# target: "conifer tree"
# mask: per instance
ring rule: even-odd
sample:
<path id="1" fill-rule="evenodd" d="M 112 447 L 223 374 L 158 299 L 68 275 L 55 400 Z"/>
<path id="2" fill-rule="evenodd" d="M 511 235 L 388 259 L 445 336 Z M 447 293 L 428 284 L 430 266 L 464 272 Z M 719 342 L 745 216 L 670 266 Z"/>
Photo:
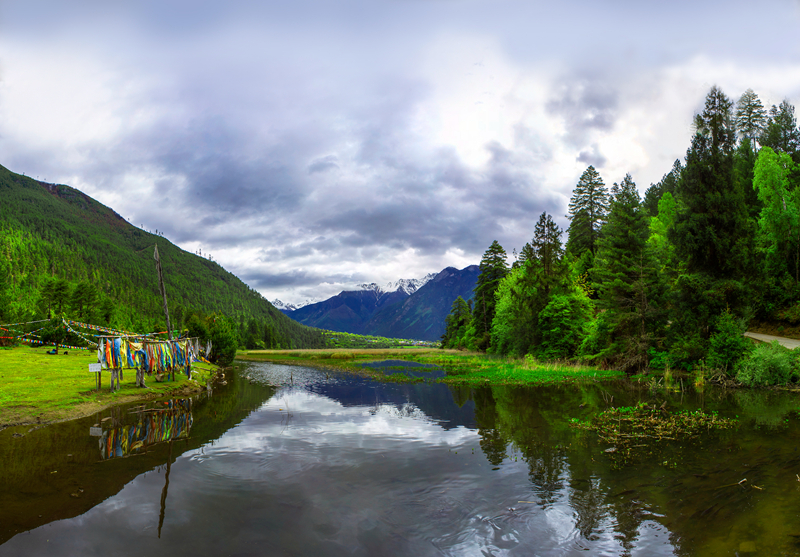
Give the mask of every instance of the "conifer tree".
<path id="1" fill-rule="evenodd" d="M 508 274 L 508 268 L 506 260 L 507 254 L 500 244 L 495 240 L 485 252 L 479 265 L 480 271 L 474 291 L 474 305 L 472 323 L 475 333 L 475 341 L 476 347 L 485 351 L 489 345 L 492 322 L 495 312 L 495 293 L 501 280 Z"/>
<path id="2" fill-rule="evenodd" d="M 696 132 L 686 158 L 686 166 L 676 195 L 683 209 L 678 214 L 672 236 L 679 257 L 685 262 L 689 272 L 703 272 L 715 277 L 742 276 L 745 264 L 749 260 L 743 240 L 751 228 L 748 224 L 748 214 L 741 185 L 733 178 L 733 153 L 735 145 L 735 131 L 731 111 L 732 103 L 718 87 L 713 87 L 707 96 L 704 111 L 695 117 Z"/>
<path id="3" fill-rule="evenodd" d="M 747 89 L 742 95 L 738 101 L 736 107 L 736 127 L 742 136 L 749 139 L 751 148 L 755 151 L 757 151 L 756 141 L 761 134 L 765 126 L 767 113 L 763 105 L 758 97 L 752 89 Z"/>
<path id="4" fill-rule="evenodd" d="M 571 221 L 568 232 L 567 250 L 578 258 L 587 250 L 595 255 L 597 239 L 608 209 L 608 191 L 602 179 L 593 166 L 589 166 L 586 171 L 582 174 L 570 200 L 568 217 Z"/>
<path id="5" fill-rule="evenodd" d="M 593 275 L 598 296 L 597 307 L 606 311 L 603 318 L 611 333 L 610 344 L 599 355 L 605 357 L 610 354 L 625 369 L 641 369 L 647 365 L 647 351 L 653 341 L 657 307 L 660 296 L 657 274 L 648 244 L 649 226 L 640 205 L 640 198 L 632 178 L 628 173 L 620 184 L 615 184 L 613 190 L 615 194 L 611 202 L 609 216 L 598 244 L 598 252 Z"/>
<path id="6" fill-rule="evenodd" d="M 547 276 L 552 276 L 556 271 L 556 266 L 563 256 L 564 252 L 560 238 L 562 233 L 561 229 L 557 226 L 550 215 L 543 211 L 534 229 L 534 236 L 531 246 L 532 255 L 541 263 L 543 272 Z"/>
<path id="7" fill-rule="evenodd" d="M 783 100 L 777 108 L 774 104 L 770 109 L 768 121 L 759 139 L 760 145 L 771 147 L 774 151 L 786 153 L 793 157 L 800 149 L 800 133 L 795 115 L 795 107 L 786 100 Z"/>
<path id="8" fill-rule="evenodd" d="M 459 295 L 452 305 L 451 310 L 445 320 L 445 332 L 442 337 L 442 348 L 458 348 L 458 341 L 464 335 L 466 328 L 469 324 L 471 319 L 471 311 L 469 306 L 465 300 Z"/>

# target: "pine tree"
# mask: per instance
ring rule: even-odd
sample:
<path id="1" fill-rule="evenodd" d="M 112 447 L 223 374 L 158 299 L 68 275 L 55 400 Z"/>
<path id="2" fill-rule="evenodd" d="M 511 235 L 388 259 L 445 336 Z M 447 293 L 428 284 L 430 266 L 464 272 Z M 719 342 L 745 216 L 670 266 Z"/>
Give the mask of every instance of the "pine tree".
<path id="1" fill-rule="evenodd" d="M 640 198 L 630 174 L 626 175 L 622 182 L 613 186 L 615 194 L 611 202 L 609 216 L 598 244 L 598 251 L 593 274 L 598 295 L 597 307 L 605 311 L 603 320 L 610 328 L 610 345 L 596 355 L 614 360 L 625 370 L 639 370 L 647 365 L 647 350 L 653 343 L 654 331 L 660 320 L 656 319 L 656 302 L 660 300 L 660 289 L 656 270 L 647 241 L 649 233 L 648 223 L 640 205 Z"/>
<path id="2" fill-rule="evenodd" d="M 704 272 L 714 277 L 741 276 L 748 258 L 744 241 L 751 228 L 748 223 L 748 214 L 741 185 L 733 178 L 733 154 L 735 143 L 735 131 L 731 113 L 732 103 L 718 88 L 713 87 L 707 97 L 704 111 L 695 117 L 696 132 L 686 158 L 686 165 L 676 195 L 681 206 L 671 238 L 676 246 L 678 256 L 684 261 L 689 272 Z"/>
<path id="3" fill-rule="evenodd" d="M 484 254 L 480 263 L 480 271 L 474 291 L 474 305 L 472 323 L 475 333 L 475 345 L 482 350 L 486 350 L 489 345 L 492 322 L 495 312 L 495 293 L 501 280 L 508 274 L 508 268 L 506 260 L 507 254 L 500 244 L 495 240 Z"/>
<path id="4" fill-rule="evenodd" d="M 736 111 L 736 127 L 743 137 L 749 138 L 752 149 L 757 152 L 756 141 L 761 134 L 766 124 L 766 111 L 758 96 L 754 93 L 752 89 L 747 89 L 737 102 Z"/>
<path id="5" fill-rule="evenodd" d="M 443 348 L 458 348 L 457 344 L 460 338 L 464 335 L 466 328 L 469 324 L 472 317 L 470 307 L 460 295 L 453 303 L 450 312 L 445 320 L 446 326 L 441 342 Z"/>
<path id="6" fill-rule="evenodd" d="M 556 271 L 556 267 L 563 256 L 564 252 L 560 238 L 562 233 L 561 229 L 556 225 L 551 216 L 544 211 L 540 216 L 534 230 L 534 236 L 531 246 L 532 253 L 534 258 L 541 262 L 543 271 L 546 276 L 552 276 Z"/>
<path id="7" fill-rule="evenodd" d="M 568 217 L 571 221 L 568 232 L 567 250 L 578 258 L 587 250 L 595 255 L 597 239 L 608 209 L 608 192 L 602 179 L 593 166 L 589 166 L 586 171 L 582 174 L 570 200 Z"/>

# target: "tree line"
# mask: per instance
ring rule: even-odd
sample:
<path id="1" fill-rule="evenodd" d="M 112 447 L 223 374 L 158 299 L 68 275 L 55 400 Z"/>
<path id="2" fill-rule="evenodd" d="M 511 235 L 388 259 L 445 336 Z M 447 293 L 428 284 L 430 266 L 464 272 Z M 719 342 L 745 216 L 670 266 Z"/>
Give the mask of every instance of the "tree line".
<path id="1" fill-rule="evenodd" d="M 706 96 L 704 108 L 693 120 L 693 138 L 683 161 L 677 160 L 668 173 L 641 196 L 629 173 L 609 188 L 593 165 L 584 170 L 569 201 L 567 241 L 549 213 L 543 213 L 534 226 L 533 237 L 508 264 L 507 252 L 495 240 L 486 251 L 480 263 L 481 272 L 471 300 L 455 299 L 442 340 L 444 347 L 465 348 L 500 354 L 528 354 L 547 359 L 576 359 L 635 372 L 651 367 L 706 367 L 731 373 L 750 349 L 741 336 L 750 321 L 800 323 L 800 138 L 794 107 L 787 100 L 767 110 L 753 91 L 748 89 L 735 103 L 715 86 Z"/>

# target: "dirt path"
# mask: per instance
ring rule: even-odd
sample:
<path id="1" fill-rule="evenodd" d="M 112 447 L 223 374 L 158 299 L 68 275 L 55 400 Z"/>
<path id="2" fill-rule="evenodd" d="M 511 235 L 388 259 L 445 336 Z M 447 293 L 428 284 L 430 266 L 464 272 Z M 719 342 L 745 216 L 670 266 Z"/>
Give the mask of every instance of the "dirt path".
<path id="1" fill-rule="evenodd" d="M 793 339 L 758 333 L 746 332 L 744 336 L 763 342 L 769 343 L 773 341 L 778 341 L 783 346 L 790 349 L 794 349 L 800 347 L 800 340 Z"/>

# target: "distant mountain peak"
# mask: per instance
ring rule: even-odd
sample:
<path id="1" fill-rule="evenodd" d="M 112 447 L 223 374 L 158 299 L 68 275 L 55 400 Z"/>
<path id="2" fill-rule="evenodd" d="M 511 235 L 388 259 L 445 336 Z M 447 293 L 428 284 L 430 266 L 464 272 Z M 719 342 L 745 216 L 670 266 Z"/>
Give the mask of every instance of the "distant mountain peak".
<path id="1" fill-rule="evenodd" d="M 319 300 L 308 299 L 302 302 L 295 304 L 282 302 L 280 299 L 276 299 L 270 302 L 275 308 L 286 313 L 287 312 L 291 312 L 311 304 L 315 303 Z"/>
<path id="2" fill-rule="evenodd" d="M 431 273 L 419 279 L 402 279 L 392 282 L 388 282 L 385 286 L 381 287 L 376 283 L 366 283 L 357 285 L 361 290 L 374 292 L 379 298 L 386 294 L 394 292 L 401 291 L 408 295 L 412 294 L 425 284 L 437 276 L 437 273 Z"/>

